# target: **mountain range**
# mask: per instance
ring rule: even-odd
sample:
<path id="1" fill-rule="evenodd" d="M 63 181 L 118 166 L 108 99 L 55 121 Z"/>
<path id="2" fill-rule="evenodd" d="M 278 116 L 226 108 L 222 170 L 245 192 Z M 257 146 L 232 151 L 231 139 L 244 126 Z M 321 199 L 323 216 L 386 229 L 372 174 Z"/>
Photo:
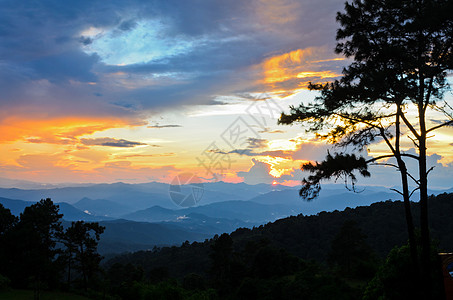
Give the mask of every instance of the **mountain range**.
<path id="1" fill-rule="evenodd" d="M 298 194 L 298 187 L 265 184 L 253 185 L 220 182 L 204 184 L 203 198 L 195 207 L 181 208 L 171 201 L 168 184 L 155 182 L 140 184 L 127 184 L 119 182 L 112 184 L 79 185 L 71 187 L 50 187 L 35 189 L 0 188 L 0 202 L 14 214 L 19 215 L 26 207 L 44 198 L 51 198 L 59 207 L 65 221 L 83 220 L 100 222 L 106 229 L 99 247 L 101 253 L 114 253 L 147 249 L 157 246 L 180 244 L 185 241 L 201 241 L 214 235 L 233 231 L 240 227 L 251 228 L 289 216 L 304 215 L 315 215 L 323 211 L 343 210 L 348 207 L 366 206 L 376 202 L 391 200 L 400 200 L 399 195 L 384 187 L 363 187 L 358 194 L 348 191 L 341 185 L 324 185 L 319 198 L 312 201 L 302 201 Z M 431 194 L 438 194 L 443 191 L 432 191 Z"/>
<path id="2" fill-rule="evenodd" d="M 307 261 L 323 263 L 330 271 L 335 272 L 333 265 L 328 259 L 335 241 L 340 236 L 348 241 L 335 246 L 347 247 L 351 245 L 350 241 L 364 239 L 368 249 L 368 254 L 378 260 L 386 257 L 392 248 L 401 246 L 407 243 L 407 228 L 404 211 L 404 204 L 400 201 L 384 201 L 365 206 L 359 206 L 355 208 L 348 208 L 342 211 L 322 212 L 316 215 L 306 216 L 301 215 L 284 218 L 268 224 L 250 229 L 240 228 L 229 234 L 231 239 L 229 243 L 223 245 L 222 251 L 231 251 L 236 263 L 254 263 L 253 253 L 259 253 L 261 257 L 259 266 L 264 266 L 273 276 L 282 262 L 277 254 L 285 252 Z M 110 266 L 116 263 L 139 265 L 148 273 L 158 270 L 164 270 L 170 277 L 183 278 L 189 274 L 197 273 L 208 277 L 212 264 L 214 245 L 226 235 L 224 234 L 201 242 L 185 243 L 177 247 L 164 247 L 150 251 L 142 251 L 115 256 L 105 264 Z M 453 250 L 453 223 L 450 218 L 453 213 L 453 193 L 430 197 L 430 204 L 428 210 L 431 236 L 436 242 L 436 246 L 440 252 L 449 253 Z M 419 226 L 420 206 L 416 203 L 412 203 L 411 208 L 415 226 Z M 353 224 L 354 230 L 350 231 L 341 230 L 346 223 Z M 401 258 L 409 260 L 409 255 L 399 254 Z M 330 299 L 327 297 L 315 298 L 318 299 Z M 266 268 L 274 263 L 272 268 Z M 243 261 L 237 258 L 242 256 Z"/>

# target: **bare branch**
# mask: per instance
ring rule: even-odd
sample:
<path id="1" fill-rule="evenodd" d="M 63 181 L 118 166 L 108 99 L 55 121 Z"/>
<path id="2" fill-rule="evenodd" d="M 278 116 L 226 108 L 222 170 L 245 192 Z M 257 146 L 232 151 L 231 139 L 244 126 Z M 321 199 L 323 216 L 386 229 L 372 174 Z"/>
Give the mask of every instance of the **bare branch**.
<path id="1" fill-rule="evenodd" d="M 416 130 L 413 126 L 407 119 L 408 118 L 406 118 L 404 113 L 401 113 L 400 115 L 405 124 L 409 129 L 414 136 L 418 139 L 420 139 L 420 136 Z"/>
<path id="2" fill-rule="evenodd" d="M 407 175 L 418 185 L 420 184 L 419 180 L 418 180 L 414 177 L 408 172 L 407 171 Z"/>
<path id="3" fill-rule="evenodd" d="M 395 155 L 394 154 L 390 154 L 388 155 L 384 155 L 376 157 L 372 159 L 366 161 L 366 163 L 373 163 L 375 161 L 382 159 L 395 157 Z M 399 155 L 412 158 L 418 161 L 419 159 L 419 157 L 415 155 L 412 154 L 402 153 Z"/>
<path id="4" fill-rule="evenodd" d="M 413 190 L 412 190 L 409 196 L 409 198 L 411 198 L 414 192 L 420 189 L 420 187 L 417 187 Z"/>
<path id="5" fill-rule="evenodd" d="M 399 166 L 395 165 L 396 164 L 384 163 L 371 163 L 371 165 L 384 166 L 390 166 L 395 168 L 399 170 L 400 169 Z"/>
<path id="6" fill-rule="evenodd" d="M 413 142 L 413 143 L 416 148 L 419 148 L 419 146 L 415 139 L 410 136 L 407 137 Z"/>
<path id="7" fill-rule="evenodd" d="M 429 84 L 428 87 L 428 93 L 427 91 L 425 102 L 423 106 L 423 111 L 426 112 L 426 110 L 429 104 L 432 91 L 433 87 L 434 74 L 430 78 Z"/>
<path id="8" fill-rule="evenodd" d="M 436 130 L 443 127 L 453 125 L 453 120 L 451 120 L 449 121 L 444 123 L 433 127 L 427 130 L 426 133 L 428 133 L 432 131 Z"/>
<path id="9" fill-rule="evenodd" d="M 391 190 L 401 195 L 402 196 L 404 196 L 403 193 L 396 189 L 391 188 L 390 190 Z"/>

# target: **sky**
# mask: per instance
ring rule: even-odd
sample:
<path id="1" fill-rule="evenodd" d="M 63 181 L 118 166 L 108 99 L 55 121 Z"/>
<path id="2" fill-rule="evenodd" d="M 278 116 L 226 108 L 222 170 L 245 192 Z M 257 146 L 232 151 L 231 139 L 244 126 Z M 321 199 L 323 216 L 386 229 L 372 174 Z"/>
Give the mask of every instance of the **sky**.
<path id="1" fill-rule="evenodd" d="M 170 182 L 178 174 L 191 173 L 206 181 L 222 180 L 229 182 L 298 184 L 303 176 L 299 166 L 306 161 L 322 160 L 331 146 L 309 134 L 300 126 L 277 126 L 278 116 L 290 106 L 313 100 L 317 93 L 306 90 L 308 82 L 327 82 L 340 77 L 342 68 L 351 62 L 334 53 L 335 35 L 338 25 L 335 21 L 336 12 L 343 10 L 344 0 L 252 0 L 246 1 L 196 0 L 62 1 L 58 0 L 24 1 L 0 0 L 0 177 L 48 183 L 105 183 L 121 181 L 131 183 L 155 181 Z M 431 177 L 432 187 L 449 188 L 453 172 L 452 129 L 444 129 L 430 139 L 429 163 L 436 167 Z M 363 184 L 395 185 L 398 173 L 383 167 L 374 169 L 372 179 L 362 180 Z M 373 156 L 383 151 L 382 143 L 368 147 L 366 155 Z M 406 151 L 414 151 L 409 144 Z"/>

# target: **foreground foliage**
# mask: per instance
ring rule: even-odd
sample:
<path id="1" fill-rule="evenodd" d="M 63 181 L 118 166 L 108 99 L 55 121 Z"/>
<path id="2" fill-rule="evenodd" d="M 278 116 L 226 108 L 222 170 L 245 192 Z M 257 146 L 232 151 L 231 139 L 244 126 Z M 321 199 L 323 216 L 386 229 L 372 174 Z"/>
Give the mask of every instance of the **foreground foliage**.
<path id="1" fill-rule="evenodd" d="M 352 60 L 351 64 L 343 69 L 341 78 L 330 83 L 309 85 L 309 89 L 321 91 L 312 103 L 290 108 L 290 113 L 281 115 L 279 122 L 283 124 L 301 123 L 307 131 L 312 132 L 338 146 L 347 146 L 359 152 L 373 143 L 382 142 L 388 152 L 368 160 L 345 153 L 329 154 L 323 162 L 305 164 L 302 168 L 314 174 L 302 180 L 301 195 L 309 199 L 315 198 L 320 191 L 320 181 L 340 177 L 355 184 L 357 171 L 364 176 L 369 176 L 368 166 L 382 161 L 384 165 L 396 167 L 401 176 L 401 188 L 399 192 L 403 198 L 412 263 L 414 267 L 413 280 L 420 282 L 417 286 L 421 299 L 431 298 L 430 273 L 430 238 L 428 220 L 428 175 L 431 171 L 427 164 L 428 140 L 436 130 L 453 124 L 453 107 L 442 98 L 450 86 L 446 75 L 453 70 L 453 15 L 453 2 L 449 0 L 356 0 L 346 3 L 344 11 L 337 14 L 337 20 L 340 24 L 337 34 L 336 52 Z M 416 246 L 415 229 L 410 207 L 411 185 L 420 192 L 420 247 Z M 414 160 L 418 166 L 418 172 L 410 174 L 407 167 L 409 160 Z M 417 153 L 412 154 L 407 144 L 411 142 Z"/>
<path id="2" fill-rule="evenodd" d="M 0 205 L 0 288 L 8 286 L 21 289 L 27 288 L 34 290 L 34 299 L 40 299 L 42 290 L 65 289 L 70 289 L 72 284 L 87 291 L 89 286 L 96 286 L 96 277 L 100 270 L 99 265 L 102 257 L 97 253 L 97 245 L 104 228 L 95 223 L 86 223 L 82 221 L 74 222 L 67 228 L 63 228 L 58 206 L 48 198 L 40 201 L 24 209 L 19 218 L 13 216 L 9 210 Z"/>
<path id="3" fill-rule="evenodd" d="M 366 290 L 368 299 L 377 299 L 386 293 L 388 299 L 397 299 L 397 294 L 412 295 L 406 290 L 416 284 L 411 278 L 410 263 L 404 217 L 399 213 L 404 203 L 387 201 L 340 212 L 322 212 L 315 216 L 300 216 L 287 218 L 250 230 L 242 227 L 229 235 L 224 234 L 201 243 L 185 243 L 178 247 L 168 247 L 122 255 L 111 259 L 106 265 L 108 277 L 112 285 L 111 293 L 121 295 L 121 299 L 146 299 L 146 289 L 160 289 L 162 293 L 177 291 L 177 299 L 231 299 L 361 299 Z M 431 225 L 433 235 L 440 240 L 440 249 L 453 249 L 453 224 L 450 219 L 453 212 L 453 193 L 431 197 L 430 215 L 434 216 Z M 433 273 L 433 290 L 439 294 L 439 282 Z M 440 267 L 434 258 L 432 269 L 437 272 Z M 418 203 L 413 203 L 413 213 L 418 214 Z M 397 250 L 392 250 L 397 245 Z"/>
<path id="4" fill-rule="evenodd" d="M 39 298 L 42 300 L 62 300 L 60 299 L 69 300 L 88 300 L 89 298 L 80 295 L 62 292 L 44 291 Z M 29 300 L 34 298 L 34 294 L 33 291 L 27 290 L 11 290 L 1 291 L 0 289 L 0 299 L 17 300 Z"/>
<path id="5" fill-rule="evenodd" d="M 94 224 L 75 222 L 60 232 L 61 236 L 55 243 L 56 256 L 47 262 L 59 272 L 57 276 L 42 276 L 40 282 L 30 278 L 12 276 L 21 272 L 11 272 L 4 267 L 9 250 L 1 246 L 0 298 L 13 299 L 33 298 L 46 299 L 52 295 L 77 299 L 77 295 L 61 294 L 49 290 L 68 290 L 92 299 L 313 299 L 403 299 L 410 299 L 414 283 L 409 276 L 413 271 L 408 250 L 404 218 L 399 212 L 403 203 L 387 201 L 340 212 L 322 212 L 315 216 L 304 216 L 290 217 L 252 229 L 241 228 L 230 234 L 223 234 L 201 243 L 184 243 L 179 247 L 167 247 L 121 255 L 86 273 L 86 287 L 82 269 L 89 268 L 90 264 L 81 265 L 83 253 L 90 253 L 87 248 L 100 237 L 100 229 Z M 453 248 L 453 224 L 450 219 L 453 212 L 453 194 L 443 194 L 431 199 L 430 215 L 436 216 L 431 225 L 433 235 L 439 238 L 440 246 L 447 250 Z M 0 207 L 1 220 L 8 219 L 16 223 L 0 233 L 1 242 L 6 241 L 10 230 L 17 227 L 21 219 L 12 218 L 4 208 Z M 59 213 L 48 202 L 44 202 L 31 209 L 47 207 L 52 216 Z M 433 290 L 439 291 L 440 286 L 435 273 L 431 275 Z M 438 250 L 433 248 L 432 270 L 439 267 L 435 257 Z M 57 221 L 55 226 L 48 226 L 44 232 L 54 234 L 51 228 L 59 228 Z M 9 290 L 21 285 L 31 290 Z M 413 203 L 413 214 L 418 213 L 418 203 Z M 35 267 L 30 270 L 23 270 L 25 274 L 33 274 Z M 100 257 L 96 254 L 89 262 L 97 261 Z M 45 278 L 56 278 L 55 282 L 46 282 Z M 70 273 L 68 262 L 70 257 L 72 262 Z M 60 263 L 64 268 L 57 268 Z M 18 262 L 17 266 L 25 267 Z"/>

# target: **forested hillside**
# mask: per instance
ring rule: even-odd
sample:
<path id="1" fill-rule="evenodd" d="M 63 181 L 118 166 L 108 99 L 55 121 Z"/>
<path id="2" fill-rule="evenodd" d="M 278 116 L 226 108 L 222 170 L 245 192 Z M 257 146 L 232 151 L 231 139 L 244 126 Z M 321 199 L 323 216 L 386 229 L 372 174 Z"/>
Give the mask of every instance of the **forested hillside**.
<path id="1" fill-rule="evenodd" d="M 286 218 L 251 229 L 241 228 L 231 233 L 234 249 L 238 251 L 246 246 L 248 242 L 258 242 L 264 240 L 275 247 L 282 248 L 299 258 L 326 262 L 332 240 L 338 233 L 345 221 L 355 221 L 366 237 L 366 242 L 379 257 L 385 257 L 394 246 L 404 244 L 407 239 L 407 235 L 402 202 L 398 201 L 387 201 L 352 209 L 348 208 L 344 211 L 322 212 L 314 216 L 305 216 L 301 215 Z M 186 243 L 179 247 L 166 247 L 154 252 L 144 251 L 119 256 L 108 262 L 128 262 L 139 263 L 150 268 L 163 267 L 169 270 L 171 275 L 178 276 L 190 271 L 190 265 L 194 266 L 194 271 L 206 268 L 209 261 L 208 252 L 215 238 L 201 243 Z M 438 240 L 440 249 L 447 251 L 453 250 L 453 222 L 451 218 L 453 214 L 453 194 L 442 194 L 430 199 L 430 220 L 433 239 Z M 418 203 L 413 203 L 413 212 L 415 216 L 419 213 Z M 186 271 L 180 270 L 179 266 Z"/>
<path id="2" fill-rule="evenodd" d="M 109 235 L 101 235 L 105 228 L 96 223 L 74 222 L 64 230 L 57 207 L 48 199 L 26 208 L 18 219 L 6 209 L 2 208 L 0 239 L 2 243 L 0 259 L 5 260 L 0 273 L 0 288 L 8 293 L 8 287 L 32 289 L 39 292 L 43 290 L 64 290 L 104 299 L 166 299 L 170 297 L 177 299 L 297 299 L 363 299 L 378 299 L 374 296 L 389 292 L 399 295 L 401 289 L 410 300 L 411 295 L 405 287 L 411 286 L 407 279 L 409 257 L 402 203 L 388 201 L 342 211 L 322 212 L 313 216 L 296 216 L 278 220 L 252 229 L 240 228 L 229 234 L 217 235 L 202 242 L 185 242 L 179 247 L 166 247 L 120 255 L 105 261 L 100 269 L 98 265 L 101 258 L 97 253 L 97 241 L 102 238 L 109 239 Z M 453 250 L 453 224 L 451 217 L 453 210 L 453 194 L 442 194 L 430 197 L 430 215 L 433 244 L 433 265 L 439 270 L 436 253 Z M 35 249 L 39 246 L 42 251 L 40 256 L 27 256 L 26 249 Z M 45 223 L 31 222 L 29 217 L 31 213 L 41 215 L 47 218 L 32 218 Z M 46 234 L 41 237 L 33 233 L 32 226 Z M 413 214 L 418 215 L 418 203 L 413 203 Z M 439 281 L 436 272 L 432 277 L 436 285 Z"/>
<path id="3" fill-rule="evenodd" d="M 223 297 L 230 299 L 263 299 L 267 293 L 287 297 L 304 295 L 310 299 L 331 299 L 327 296 L 339 299 L 360 299 L 365 292 L 372 295 L 382 293 L 386 285 L 367 286 L 379 268 L 380 276 L 389 277 L 396 285 L 405 286 L 405 262 L 408 261 L 407 236 L 402 202 L 387 201 L 343 211 L 323 212 L 313 216 L 300 216 L 290 217 L 252 229 L 240 228 L 229 235 L 223 234 L 201 243 L 185 243 L 178 247 L 169 247 L 121 255 L 106 262 L 105 268 L 117 272 L 129 268 L 141 273 L 142 279 L 161 285 L 175 277 L 174 286 L 183 288 L 187 282 L 197 285 L 196 290 L 200 289 L 206 292 L 209 286 Z M 453 250 L 453 223 L 451 217 L 453 210 L 453 194 L 442 194 L 430 197 L 430 216 L 433 241 L 433 263 L 438 267 L 435 253 Z M 389 259 L 401 262 L 403 273 L 388 273 L 385 258 L 390 253 Z M 129 292 L 141 290 L 129 278 L 122 282 L 130 287 Z M 418 203 L 413 203 L 413 212 L 415 216 L 419 213 Z M 303 286 L 308 288 L 292 294 Z M 399 293 L 398 289 L 393 288 L 395 293 Z M 375 278 L 374 283 L 381 281 Z M 276 299 L 274 295 L 268 299 Z"/>

